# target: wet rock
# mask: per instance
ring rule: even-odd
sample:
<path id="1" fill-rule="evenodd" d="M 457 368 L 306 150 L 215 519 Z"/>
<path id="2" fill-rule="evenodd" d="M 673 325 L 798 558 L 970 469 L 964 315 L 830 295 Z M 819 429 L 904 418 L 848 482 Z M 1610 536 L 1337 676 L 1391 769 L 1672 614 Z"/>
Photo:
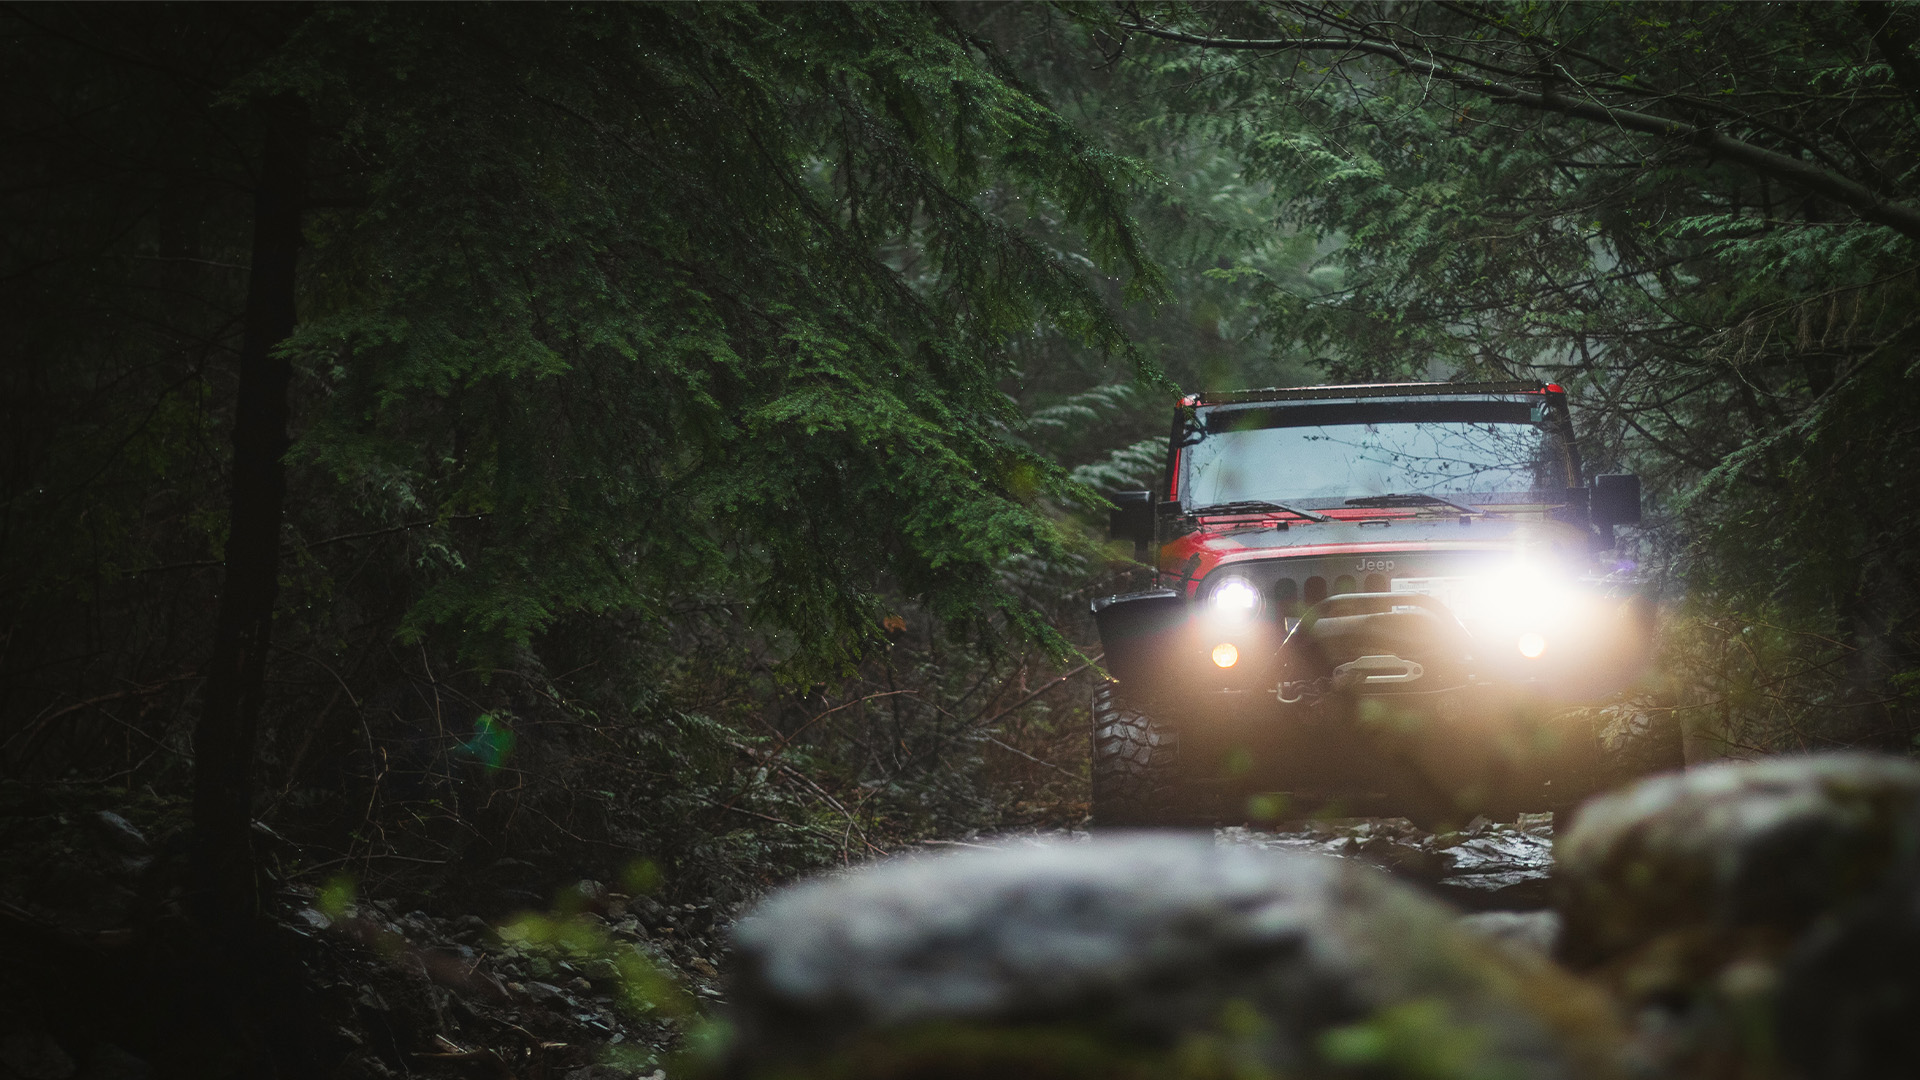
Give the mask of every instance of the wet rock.
<path id="1" fill-rule="evenodd" d="M 1549 911 L 1487 911 L 1464 915 L 1460 921 L 1464 928 L 1491 939 L 1531 950 L 1545 956 L 1553 953 L 1560 931 L 1560 919 L 1556 913 Z"/>
<path id="2" fill-rule="evenodd" d="M 1458 838 L 1457 842 L 1442 848 L 1447 861 L 1446 871 L 1435 883 L 1441 893 L 1454 902 L 1473 909 L 1539 909 L 1551 903 L 1550 885 L 1553 865 L 1553 842 L 1550 827 L 1531 829 L 1493 826 L 1478 835 Z"/>
<path id="3" fill-rule="evenodd" d="M 569 996 L 557 986 L 536 980 L 526 983 L 527 994 L 535 1001 L 553 1007 L 572 1007 L 576 1005 Z"/>
<path id="4" fill-rule="evenodd" d="M 1328 1075 L 1427 1076 L 1439 1059 L 1462 1076 L 1508 1071 L 1535 1077 L 1611 1076 L 1620 1046 L 1606 1003 L 1541 957 L 1486 941 L 1460 927 L 1450 910 L 1356 862 L 1237 845 L 1216 847 L 1209 838 L 1163 834 L 902 860 L 785 890 L 735 927 L 733 1076 L 749 1077 L 801 1066 L 845 1076 L 1006 1076 L 1074 1065 L 1077 1075 L 1272 1071 L 1295 1077 Z"/>
<path id="5" fill-rule="evenodd" d="M 617 983 L 623 976 L 616 960 L 611 956 L 600 956 L 583 961 L 581 968 L 584 978 L 593 983 L 608 984 Z"/>
<path id="6" fill-rule="evenodd" d="M 1782 757 L 1747 763 L 1727 763 L 1656 777 L 1585 804 L 1558 847 L 1560 909 L 1567 920 L 1560 955 L 1575 966 L 1594 967 L 1667 940 L 1751 929 L 1793 935 L 1821 914 L 1878 885 L 1893 853 L 1897 824 L 1920 798 L 1920 766 L 1904 759 L 1849 753 Z"/>
<path id="7" fill-rule="evenodd" d="M 310 907 L 302 907 L 293 912 L 292 921 L 304 929 L 315 931 L 325 931 L 331 929 L 334 924 L 333 919 L 317 909 Z"/>
<path id="8" fill-rule="evenodd" d="M 1920 767 L 1905 759 L 1851 753 L 1786 757 L 1718 765 L 1650 780 L 1583 806 L 1560 847 L 1560 904 L 1566 921 L 1558 955 L 1602 977 L 1656 1031 L 1664 1059 L 1679 1071 L 1722 1074 L 1774 1068 L 1783 1056 L 1798 1076 L 1842 1078 L 1920 1074 L 1920 1035 L 1911 1020 L 1920 1010 Z"/>
<path id="9" fill-rule="evenodd" d="M 1479 818 L 1470 829 L 1435 836 L 1399 818 L 1304 822 L 1286 831 L 1270 832 L 1234 827 L 1217 830 L 1219 843 L 1275 850 L 1319 852 L 1369 863 L 1422 886 L 1458 906 L 1472 910 L 1546 908 L 1551 902 L 1549 887 L 1552 871 L 1552 827 L 1548 815 L 1528 815 L 1518 824 L 1494 824 Z"/>
<path id="10" fill-rule="evenodd" d="M 1821 918 L 1797 942 L 1779 967 L 1776 993 L 1782 1055 L 1810 1080 L 1856 1080 L 1920 1072 L 1920 976 L 1920 812 L 1919 808 L 1902 823 L 1897 836 L 1895 862 L 1880 888 Z"/>
<path id="11" fill-rule="evenodd" d="M 100 810 L 90 816 L 89 822 L 95 833 L 120 852 L 130 855 L 143 855 L 151 852 L 151 846 L 145 836 L 123 816 L 106 810 Z"/>

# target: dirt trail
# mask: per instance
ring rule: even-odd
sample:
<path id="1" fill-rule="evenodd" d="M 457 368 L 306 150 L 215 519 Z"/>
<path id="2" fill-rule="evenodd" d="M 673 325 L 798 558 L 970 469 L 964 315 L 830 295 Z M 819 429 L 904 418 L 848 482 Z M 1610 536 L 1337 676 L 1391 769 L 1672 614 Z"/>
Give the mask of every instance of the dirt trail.
<path id="1" fill-rule="evenodd" d="M 1548 908 L 1553 834 L 1550 814 L 1532 814 L 1511 823 L 1496 823 L 1478 819 L 1460 831 L 1435 834 L 1415 827 L 1402 818 L 1358 818 L 1290 823 L 1274 830 L 1235 826 L 1215 829 L 1218 844 L 1318 853 L 1366 862 L 1416 884 L 1466 911 L 1530 911 Z M 964 838 L 923 842 L 924 849 L 1091 840 L 1086 830 L 1053 829 L 1028 832 L 970 835 Z"/>
<path id="2" fill-rule="evenodd" d="M 1458 907 L 1472 911 L 1544 909 L 1550 904 L 1548 888 L 1552 865 L 1552 828 L 1549 815 L 1524 815 L 1518 824 L 1477 821 L 1461 831 L 1438 834 L 1425 832 L 1397 818 L 1308 823 L 1286 831 L 1267 832 L 1238 827 L 1217 830 L 1218 842 L 1276 849 L 1312 851 L 1369 862 L 1433 891 Z"/>

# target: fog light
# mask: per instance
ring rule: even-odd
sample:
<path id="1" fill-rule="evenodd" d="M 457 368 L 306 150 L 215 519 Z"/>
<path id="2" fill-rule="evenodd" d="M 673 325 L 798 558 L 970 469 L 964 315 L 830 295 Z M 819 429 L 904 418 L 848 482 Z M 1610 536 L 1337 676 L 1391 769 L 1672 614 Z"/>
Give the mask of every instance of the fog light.
<path id="1" fill-rule="evenodd" d="M 1233 667 L 1238 658 L 1238 651 L 1235 645 L 1228 643 L 1223 643 L 1216 646 L 1212 651 L 1213 662 L 1222 669 Z"/>
<path id="2" fill-rule="evenodd" d="M 1544 637 L 1537 633 L 1528 632 L 1522 635 L 1517 642 L 1518 651 L 1524 656 L 1531 659 L 1541 656 L 1545 649 L 1546 643 Z"/>

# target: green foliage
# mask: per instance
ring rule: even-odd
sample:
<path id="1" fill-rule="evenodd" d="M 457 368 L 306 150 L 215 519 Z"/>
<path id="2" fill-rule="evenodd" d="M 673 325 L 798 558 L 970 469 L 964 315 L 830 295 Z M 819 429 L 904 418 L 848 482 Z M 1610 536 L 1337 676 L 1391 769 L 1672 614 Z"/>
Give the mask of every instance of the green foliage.
<path id="1" fill-rule="evenodd" d="M 1130 346 L 1076 268 L 991 211 L 977 191 L 1017 192 L 1053 211 L 1101 266 L 1126 275 L 1130 296 L 1159 288 L 1125 213 L 1137 166 L 1097 148 L 997 69 L 992 51 L 924 7 L 729 6 L 580 9 L 563 18 L 531 11 L 339 10 L 311 22 L 257 80 L 308 94 L 316 117 L 337 132 L 365 203 L 315 220 L 311 300 L 292 348 L 323 400 L 296 456 L 329 472 L 372 520 L 477 515 L 483 523 L 437 553 L 402 634 L 453 628 L 470 656 L 499 654 L 572 611 L 664 613 L 673 596 L 711 589 L 739 597 L 813 659 L 843 663 L 874 635 L 882 577 L 956 621 L 991 612 L 1044 637 L 1048 629 L 997 589 L 994 568 L 1018 552 L 1061 552 L 1061 537 L 1034 502 L 1074 490 L 1060 470 L 1004 435 L 1020 416 L 997 384 L 1016 370 L 1008 343 L 1044 322 L 1095 348 L 1126 356 Z"/>
<path id="2" fill-rule="evenodd" d="M 1141 486 L 1124 464 L 1103 470 L 1108 457 L 1149 438 L 1165 439 L 1171 401 L 1179 390 L 1300 384 L 1314 379 L 1300 352 L 1280 347 L 1242 279 L 1246 274 L 1293 280 L 1312 256 L 1312 239 L 1276 227 L 1266 201 L 1268 186 L 1244 176 L 1242 158 L 1195 118 L 1210 105 L 1177 67 L 1108 63 L 1113 44 L 1061 5 L 984 4 L 958 9 L 1062 115 L 1096 142 L 1151 165 L 1158 175 L 1127 192 L 1143 241 L 1165 268 L 1167 291 L 1160 303 L 1121 305 L 1117 321 L 1137 349 L 1165 378 L 1119 382 L 1108 359 L 1048 330 L 1013 343 L 1023 369 L 1015 395 L 1030 419 L 1026 436 L 1039 449 L 1067 466 L 1102 469 L 1089 481 L 1103 490 Z M 1027 226 L 1072 261 L 1091 264 L 1091 253 L 1045 209 L 1021 200 Z M 1115 280 L 1096 278 L 1096 284 L 1117 307 L 1125 298 Z"/>
<path id="3" fill-rule="evenodd" d="M 1832 685 L 1788 695 L 1821 705 L 1798 715 L 1840 738 L 1892 741 L 1916 723 L 1899 678 L 1920 667 L 1920 590 L 1912 553 L 1920 506 L 1904 476 L 1917 451 L 1906 360 L 1915 282 L 1914 239 L 1815 184 L 1859 183 L 1886 203 L 1919 203 L 1910 40 L 1916 17 L 1910 7 L 1659 4 L 1478 7 L 1285 4 L 1103 9 L 1088 16 L 1118 36 L 1142 25 L 1221 43 L 1209 49 L 1144 41 L 1154 67 L 1177 66 L 1213 103 L 1202 123 L 1245 158 L 1247 176 L 1272 186 L 1275 210 L 1324 245 L 1318 264 L 1298 280 L 1258 279 L 1271 326 L 1325 361 L 1332 379 L 1539 377 L 1570 389 L 1592 473 L 1631 468 L 1649 479 L 1655 503 L 1646 553 L 1691 590 L 1691 616 L 1713 626 L 1783 619 L 1802 642 L 1830 641 L 1816 667 Z M 1671 138 L 1607 118 L 1606 109 L 1701 128 L 1768 158 L 1701 153 L 1694 138 Z M 1298 49 L 1275 43 L 1304 39 L 1352 39 L 1363 47 Z"/>
<path id="4" fill-rule="evenodd" d="M 1426 997 L 1386 1007 L 1365 1022 L 1327 1031 L 1320 1040 L 1320 1051 L 1330 1062 L 1352 1068 L 1371 1067 L 1425 1080 L 1487 1080 L 1520 1075 L 1520 1071 L 1508 1063 L 1489 1059 L 1486 1033 L 1449 1015 L 1444 1001 Z"/>
<path id="5" fill-rule="evenodd" d="M 608 934 L 603 920 L 584 917 L 578 912 L 557 911 L 549 913 L 522 913 L 493 930 L 504 953 L 536 956 L 566 963 L 616 987 L 618 1004 L 626 1013 L 639 1016 L 658 1012 L 677 1017 L 690 1016 L 694 1010 L 686 994 L 661 967 L 657 959 L 638 946 L 625 945 Z"/>
<path id="6" fill-rule="evenodd" d="M 1069 471 L 1160 425 L 1151 354 L 1129 339 L 1168 291 L 1134 216 L 1161 178 L 1052 108 L 1030 62 L 981 29 L 1005 12 L 901 5 L 639 5 L 551 9 L 45 8 L 1 19 L 4 205 L 9 450 L 0 558 L 8 762 L 37 775 L 115 775 L 130 784 L 182 781 L 222 570 L 237 343 L 244 318 L 256 172 L 269 125 L 301 124 L 312 204 L 305 211 L 282 576 L 260 744 L 261 815 L 295 838 L 289 868 L 430 857 L 420 889 L 461 889 L 509 851 L 551 866 L 623 849 L 652 852 L 670 889 L 738 896 L 804 868 L 995 811 L 989 754 L 1073 784 L 1072 770 L 993 746 L 1078 746 L 1070 708 L 1028 696 L 1085 637 L 1077 621 L 1103 564 L 1070 509 L 1100 503 Z M 842 692 L 894 705 L 842 709 Z"/>

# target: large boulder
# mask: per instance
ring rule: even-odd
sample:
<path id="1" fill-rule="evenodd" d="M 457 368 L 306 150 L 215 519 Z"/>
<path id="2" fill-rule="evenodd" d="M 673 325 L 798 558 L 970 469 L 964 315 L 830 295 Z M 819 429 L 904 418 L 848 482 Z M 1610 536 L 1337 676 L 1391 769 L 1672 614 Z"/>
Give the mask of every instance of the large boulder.
<path id="1" fill-rule="evenodd" d="M 1773 1069 L 1782 1057 L 1800 1075 L 1830 1077 L 1920 1074 L 1920 1042 L 1910 1018 L 1920 1014 L 1920 920 L 1915 853 L 1920 836 L 1920 764 L 1901 758 L 1838 752 L 1721 764 L 1648 780 L 1586 804 L 1556 845 L 1558 906 L 1563 917 L 1558 954 L 1568 965 L 1597 976 L 1661 1033 L 1666 1059 L 1693 1071 Z"/>
<path id="2" fill-rule="evenodd" d="M 1920 865 L 1910 839 L 1920 836 L 1920 821 L 1909 820 L 1901 855 L 1884 886 L 1824 917 L 1798 939 L 1780 967 L 1775 1013 L 1779 1018 L 1780 1053 L 1809 1080 L 1876 1080 L 1881 1077 L 1920 1075 L 1920 943 Z"/>
<path id="3" fill-rule="evenodd" d="M 1485 939 L 1460 927 L 1452 911 L 1364 866 L 1324 856 L 1217 846 L 1206 836 L 1120 835 L 1087 843 L 993 850 L 902 860 L 784 890 L 736 925 L 733 1036 L 725 1061 L 730 1076 L 942 1077 L 1069 1076 L 1459 1076 L 1598 1077 L 1615 1073 L 1620 1044 L 1609 1006 L 1594 989 L 1566 975 L 1537 953 Z"/>
<path id="4" fill-rule="evenodd" d="M 1920 765 L 1905 759 L 1854 753 L 1835 753 L 1718 764 L 1652 778 L 1585 804 L 1555 846 L 1558 903 L 1565 920 L 1560 955 L 1574 967 L 1596 967 L 1685 938 L 1700 946 L 1703 934 L 1732 948 L 1732 937 L 1792 935 L 1826 912 L 1880 883 L 1893 855 L 1901 822 L 1920 799 Z"/>

